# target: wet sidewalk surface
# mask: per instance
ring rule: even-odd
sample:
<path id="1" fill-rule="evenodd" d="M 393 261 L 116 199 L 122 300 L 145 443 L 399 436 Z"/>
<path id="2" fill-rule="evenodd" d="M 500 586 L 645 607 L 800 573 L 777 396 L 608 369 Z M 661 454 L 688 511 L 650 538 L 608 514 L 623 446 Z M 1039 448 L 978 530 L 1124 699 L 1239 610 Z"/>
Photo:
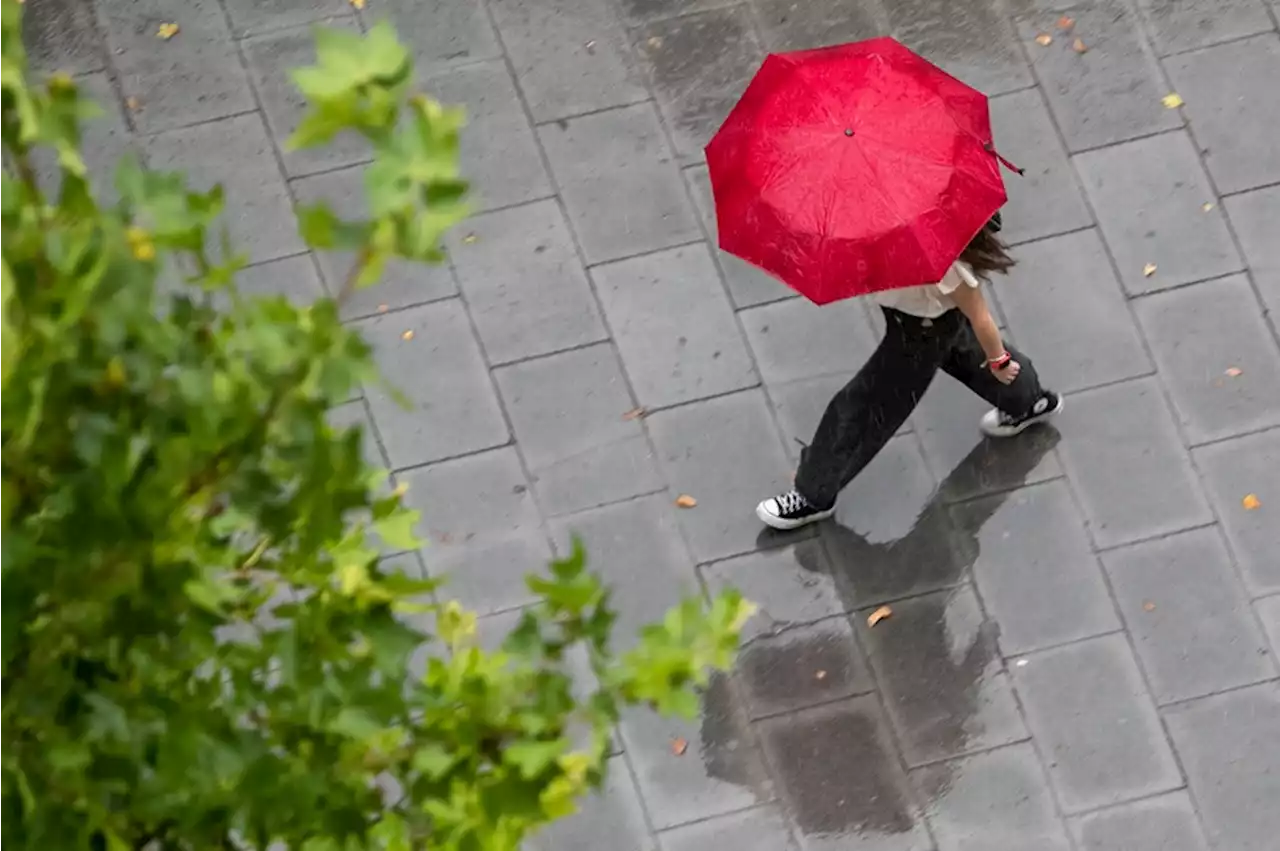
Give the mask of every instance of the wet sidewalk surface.
<path id="1" fill-rule="evenodd" d="M 1280 825 L 1280 407 L 1280 144 L 1280 45 L 1274 0 L 1141 0 L 1072 5 L 1045 0 L 425 0 L 371 0 L 359 14 L 344 0 L 28 0 L 30 43 L 40 66 L 74 71 L 108 109 L 89 132 L 90 164 L 99 168 L 132 146 L 152 164 L 227 185 L 232 233 L 253 256 L 247 286 L 306 298 L 335 287 L 342 263 L 305 254 L 291 218 L 290 201 L 328 197 L 343 211 L 359 203 L 360 145 L 290 155 L 280 147 L 301 114 L 285 70 L 310 60 L 312 22 L 360 29 L 385 14 L 415 50 L 424 86 L 471 111 L 464 156 L 480 212 L 452 236 L 448 269 L 399 268 L 348 308 L 392 380 L 420 406 L 410 413 L 372 392 L 341 413 L 372 425 L 371 457 L 391 467 L 424 512 L 428 551 L 398 557 L 402 566 L 452 574 L 452 589 L 496 636 L 528 599 L 520 579 L 578 532 L 616 591 L 624 631 L 659 614 L 683 593 L 733 583 L 762 605 L 737 671 L 711 688 L 700 724 L 627 716 L 606 793 L 532 843 L 534 850 L 904 851 L 910 849 L 1171 851 L 1275 849 Z M 761 534 L 752 507 L 783 486 L 828 397 L 860 364 L 876 341 L 874 317 L 858 302 L 817 309 L 735 259 L 717 254 L 702 147 L 765 53 L 889 33 L 991 94 L 997 143 L 1028 175 L 1010 179 L 1006 227 L 1020 265 L 994 288 L 1006 329 L 1068 401 L 1058 424 L 994 446 L 977 436 L 982 404 L 940 377 L 911 422 L 842 498 L 837 522 L 792 538 Z M 893 615 L 868 628 L 867 613 L 887 602 Z M 182 29 L 168 42 L 154 34 L 170 20 Z"/>

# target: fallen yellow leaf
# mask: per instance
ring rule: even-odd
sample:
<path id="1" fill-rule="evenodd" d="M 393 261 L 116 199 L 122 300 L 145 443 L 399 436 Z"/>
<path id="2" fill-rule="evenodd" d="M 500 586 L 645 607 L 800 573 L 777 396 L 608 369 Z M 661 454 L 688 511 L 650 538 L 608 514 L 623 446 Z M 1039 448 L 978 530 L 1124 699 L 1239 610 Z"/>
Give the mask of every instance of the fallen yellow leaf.
<path id="1" fill-rule="evenodd" d="M 1170 93 L 1162 98 L 1162 104 L 1169 109 L 1175 109 L 1183 105 L 1184 103 L 1183 99 L 1176 93 Z"/>
<path id="2" fill-rule="evenodd" d="M 632 421 L 643 417 L 647 410 L 642 406 L 631 409 L 622 415 L 622 419 L 626 421 Z"/>
<path id="3" fill-rule="evenodd" d="M 697 500 L 693 497 L 686 494 L 681 494 L 675 501 L 676 505 L 681 508 L 694 508 L 697 504 Z"/>
<path id="4" fill-rule="evenodd" d="M 1072 48 L 1078 54 L 1082 54 L 1086 53 L 1088 49 L 1082 39 L 1077 38 L 1073 41 Z"/>
<path id="5" fill-rule="evenodd" d="M 1151 277 L 1157 270 L 1156 264 L 1152 263 L 1147 263 L 1143 268 L 1142 273 L 1144 277 Z"/>
<path id="6" fill-rule="evenodd" d="M 1035 37 L 1035 42 L 1042 46 L 1047 46 L 1052 43 L 1053 37 L 1047 33 L 1041 33 Z"/>
<path id="7" fill-rule="evenodd" d="M 413 339 L 416 333 L 411 329 L 403 332 L 401 336 L 402 340 L 409 341 Z"/>
<path id="8" fill-rule="evenodd" d="M 1205 202 L 1202 206 L 1202 210 L 1205 212 L 1210 212 L 1215 208 L 1215 204 L 1212 202 Z"/>
<path id="9" fill-rule="evenodd" d="M 463 243 L 468 245 L 476 243 L 478 239 L 477 235 L 473 233 L 469 233 L 463 237 Z"/>
<path id="10" fill-rule="evenodd" d="M 141 108 L 141 104 L 138 98 L 133 96 L 131 96 L 126 98 L 125 102 L 128 109 L 132 112 L 138 112 Z"/>
<path id="11" fill-rule="evenodd" d="M 892 615 L 892 610 L 889 606 L 885 605 L 879 607 L 868 616 L 867 621 L 869 627 L 875 627 L 881 621 Z"/>
<path id="12" fill-rule="evenodd" d="M 1242 505 L 1245 510 L 1255 510 L 1261 507 L 1261 502 L 1257 495 L 1252 493 L 1245 496 L 1242 500 Z"/>
<path id="13" fill-rule="evenodd" d="M 647 42 L 647 47 L 651 50 L 657 50 L 661 48 L 663 44 L 662 38 L 656 36 L 648 38 Z"/>
<path id="14" fill-rule="evenodd" d="M 1149 601 L 1145 601 L 1142 605 L 1143 610 L 1147 612 L 1155 611 L 1156 607 L 1156 603 Z"/>
<path id="15" fill-rule="evenodd" d="M 159 25 L 156 36 L 163 40 L 168 40 L 175 36 L 180 30 L 178 23 L 164 22 Z"/>
<path id="16" fill-rule="evenodd" d="M 688 742 L 682 738 L 674 738 L 671 743 L 671 752 L 677 756 L 682 756 L 687 752 L 688 746 Z"/>
<path id="17" fill-rule="evenodd" d="M 1057 27 L 1064 32 L 1072 29 L 1075 23 L 1074 19 L 1066 15 L 1062 15 L 1057 22 Z"/>
<path id="18" fill-rule="evenodd" d="M 1225 374 L 1229 377 L 1239 377 L 1243 371 L 1239 368 L 1234 366 L 1225 370 Z"/>
<path id="19" fill-rule="evenodd" d="M 363 10 L 366 6 L 366 0 L 349 0 L 350 5 L 359 10 Z"/>

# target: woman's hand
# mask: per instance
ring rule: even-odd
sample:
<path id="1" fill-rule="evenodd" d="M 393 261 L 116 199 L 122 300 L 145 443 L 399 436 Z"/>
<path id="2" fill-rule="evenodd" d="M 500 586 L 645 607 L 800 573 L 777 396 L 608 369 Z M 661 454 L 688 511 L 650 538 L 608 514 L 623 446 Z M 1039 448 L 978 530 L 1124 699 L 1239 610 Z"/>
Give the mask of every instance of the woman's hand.
<path id="1" fill-rule="evenodd" d="M 1007 358 L 1002 364 L 1000 360 L 989 362 L 988 365 L 992 373 L 1002 384 L 1009 385 L 1016 379 L 1020 372 L 1020 364 L 1011 358 Z"/>

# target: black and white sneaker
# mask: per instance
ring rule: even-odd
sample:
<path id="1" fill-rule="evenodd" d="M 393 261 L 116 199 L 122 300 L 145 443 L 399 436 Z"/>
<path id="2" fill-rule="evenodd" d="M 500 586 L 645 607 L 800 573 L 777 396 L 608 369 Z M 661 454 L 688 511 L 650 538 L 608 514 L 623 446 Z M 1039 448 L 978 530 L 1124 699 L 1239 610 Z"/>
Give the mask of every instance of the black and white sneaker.
<path id="1" fill-rule="evenodd" d="M 793 530 L 831 517 L 835 512 L 834 506 L 827 509 L 821 509 L 811 505 L 797 490 L 793 489 L 785 493 L 762 501 L 756 508 L 757 517 L 766 525 L 779 530 Z"/>
<path id="2" fill-rule="evenodd" d="M 984 415 L 980 424 L 981 430 L 989 436 L 999 438 L 1015 436 L 1035 424 L 1047 420 L 1061 412 L 1064 406 L 1064 401 L 1062 395 L 1046 391 L 1027 414 L 1021 417 L 1014 417 L 997 409 L 993 409 Z"/>

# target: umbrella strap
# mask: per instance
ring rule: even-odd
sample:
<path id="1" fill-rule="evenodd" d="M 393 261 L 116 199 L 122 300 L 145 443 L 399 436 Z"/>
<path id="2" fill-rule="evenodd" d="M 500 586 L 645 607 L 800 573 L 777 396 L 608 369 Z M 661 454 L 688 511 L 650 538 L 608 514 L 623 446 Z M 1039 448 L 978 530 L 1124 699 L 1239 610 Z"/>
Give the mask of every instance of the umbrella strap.
<path id="1" fill-rule="evenodd" d="M 999 162 L 1008 169 L 1020 175 L 1021 176 L 1025 174 L 1025 169 L 1019 167 L 1014 164 L 1004 157 L 996 150 L 991 142 L 986 142 L 982 145 L 986 151 L 994 155 Z"/>

